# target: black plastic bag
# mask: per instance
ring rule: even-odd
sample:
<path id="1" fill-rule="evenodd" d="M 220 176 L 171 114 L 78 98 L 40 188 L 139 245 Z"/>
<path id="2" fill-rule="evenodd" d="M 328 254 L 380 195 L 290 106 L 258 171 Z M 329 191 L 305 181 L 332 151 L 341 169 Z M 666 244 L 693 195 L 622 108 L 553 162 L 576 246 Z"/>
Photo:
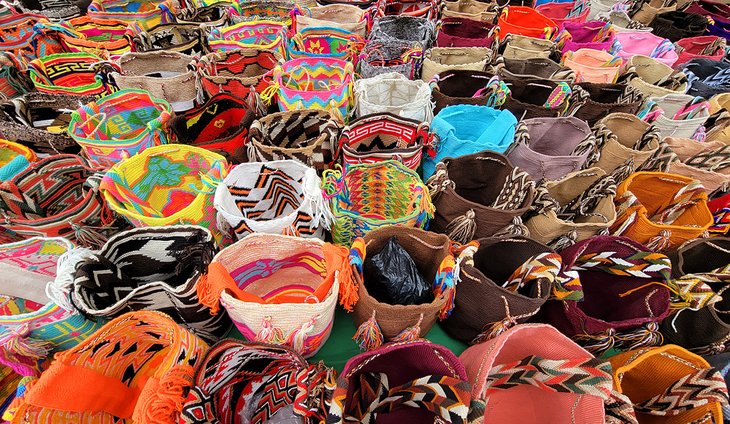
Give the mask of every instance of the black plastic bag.
<path id="1" fill-rule="evenodd" d="M 395 236 L 389 239 L 380 252 L 365 259 L 363 271 L 364 275 L 364 283 L 370 295 L 380 302 L 396 305 L 414 305 L 433 302 L 434 297 L 430 286 L 420 274 L 414 261 L 405 249 L 399 244 Z"/>

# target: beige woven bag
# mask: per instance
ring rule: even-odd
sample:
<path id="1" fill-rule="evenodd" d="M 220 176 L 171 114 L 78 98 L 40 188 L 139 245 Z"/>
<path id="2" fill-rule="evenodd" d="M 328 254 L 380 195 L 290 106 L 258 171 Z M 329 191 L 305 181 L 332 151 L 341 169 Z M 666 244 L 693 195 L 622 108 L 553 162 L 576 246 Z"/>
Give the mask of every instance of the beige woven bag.
<path id="1" fill-rule="evenodd" d="M 668 94 L 679 93 L 684 93 L 687 88 L 687 78 L 684 73 L 675 71 L 670 67 L 650 57 L 639 55 L 634 55 L 624 66 L 624 72 L 628 77 L 629 80 L 628 85 L 638 89 L 646 98 L 651 97 L 660 97 Z"/>
<path id="2" fill-rule="evenodd" d="M 492 60 L 492 49 L 481 47 L 435 47 L 427 51 L 423 61 L 422 70 L 422 80 L 427 82 L 431 80 L 435 75 L 448 70 L 466 70 L 483 71 Z"/>
<path id="3" fill-rule="evenodd" d="M 357 34 L 364 38 L 367 37 L 367 12 L 354 5 L 340 4 L 332 4 L 330 5 L 313 7 L 310 9 L 305 9 L 305 14 L 295 16 L 295 27 L 297 31 L 311 27 L 333 27 L 341 29 Z"/>

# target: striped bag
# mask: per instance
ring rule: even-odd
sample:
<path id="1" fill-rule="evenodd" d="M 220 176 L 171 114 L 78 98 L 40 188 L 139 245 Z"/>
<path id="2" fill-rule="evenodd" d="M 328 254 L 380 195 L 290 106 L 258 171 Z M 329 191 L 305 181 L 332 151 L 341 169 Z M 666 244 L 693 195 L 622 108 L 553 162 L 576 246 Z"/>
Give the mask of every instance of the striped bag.
<path id="1" fill-rule="evenodd" d="M 323 58 L 303 58 L 290 60 L 274 69 L 273 74 L 273 84 L 262 93 L 262 99 L 269 104 L 276 97 L 280 111 L 288 111 L 302 109 L 322 109 L 330 111 L 343 120 L 347 117 L 352 107 L 353 73 L 353 63 L 342 60 L 322 57 Z"/>
<path id="2" fill-rule="evenodd" d="M 67 53 L 55 54 L 41 57 L 30 62 L 28 66 L 31 79 L 37 90 L 44 93 L 78 95 L 97 95 L 106 94 L 108 91 L 101 79 L 97 77 L 92 65 L 100 61 L 100 58 L 91 54 L 81 52 L 79 53 Z"/>
<path id="3" fill-rule="evenodd" d="M 355 164 L 348 166 L 344 172 L 337 170 L 325 171 L 323 186 L 327 197 L 331 200 L 331 207 L 335 220 L 332 230 L 333 241 L 338 244 L 350 246 L 356 237 L 362 237 L 373 229 L 389 225 L 399 225 L 408 227 L 425 228 L 435 211 L 427 189 L 416 172 L 410 169 L 400 162 L 392 160 L 375 163 Z"/>
<path id="4" fill-rule="evenodd" d="M 149 147 L 168 143 L 168 137 L 164 129 L 172 114 L 172 107 L 164 100 L 153 98 L 144 90 L 125 89 L 105 97 L 100 100 L 84 105 L 72 114 L 68 130 L 69 134 L 82 148 L 85 154 L 93 165 L 108 168 L 123 159 L 132 156 Z"/>
<path id="5" fill-rule="evenodd" d="M 334 157 L 335 149 L 341 126 L 340 122 L 330 111 L 305 109 L 286 112 L 273 113 L 257 120 L 251 125 L 247 148 L 248 160 L 263 162 L 272 160 L 293 159 L 304 163 L 320 172 L 330 167 Z"/>
<path id="6" fill-rule="evenodd" d="M 88 7 L 87 16 L 98 19 L 114 19 L 123 21 L 129 24 L 137 23 L 144 29 L 150 29 L 159 24 L 172 22 L 174 17 L 166 13 L 160 8 L 161 0 L 92 0 Z"/>
<path id="7" fill-rule="evenodd" d="M 305 357 L 311 357 L 322 347 L 331 332 L 340 284 L 349 284 L 350 275 L 347 249 L 318 240 L 271 234 L 251 234 L 217 254 L 208 268 L 208 273 L 198 283 L 198 292 L 201 303 L 210 308 L 212 313 L 219 313 L 221 304 L 246 340 L 289 346 Z"/>
<path id="8" fill-rule="evenodd" d="M 98 190 L 100 176 L 89 165 L 88 161 L 80 156 L 63 154 L 51 156 L 34 163 L 11 179 L 0 183 L 0 209 L 5 217 L 2 228 L 26 237 L 38 236 L 55 237 L 65 237 L 80 245 L 96 247 L 104 243 L 109 236 L 125 227 L 107 208 Z"/>
<path id="9" fill-rule="evenodd" d="M 212 51 L 229 51 L 244 48 L 254 48 L 266 51 L 275 52 L 286 58 L 286 26 L 281 22 L 261 20 L 254 21 L 242 22 L 225 28 L 212 30 L 208 37 L 210 47 Z"/>
<path id="10" fill-rule="evenodd" d="M 59 35 L 59 39 L 65 50 L 69 52 L 86 52 L 104 58 L 109 58 L 123 54 L 131 51 L 131 47 L 130 40 L 125 36 L 128 23 L 124 21 L 113 19 L 95 18 L 88 16 L 82 16 L 68 21 L 68 24 L 80 37 L 69 36 L 62 32 Z"/>
<path id="11" fill-rule="evenodd" d="M 103 177 L 100 187 L 108 206 L 114 211 L 123 216 L 136 227 L 156 227 L 177 224 L 186 224 L 199 225 L 209 229 L 219 244 L 228 238 L 217 228 L 213 198 L 215 188 L 227 174 L 227 163 L 224 157 L 201 148 L 187 145 L 172 144 L 151 147 L 114 165 Z"/>
<path id="12" fill-rule="evenodd" d="M 6 140 L 0 139 L 0 181 L 5 181 L 11 179 L 20 172 L 25 169 L 33 162 L 38 160 L 37 154 L 29 148 L 21 144 Z"/>
<path id="13" fill-rule="evenodd" d="M 270 84 L 264 77 L 267 73 L 275 68 L 279 62 L 284 60 L 281 55 L 273 51 L 267 51 L 254 48 L 242 48 L 224 52 L 215 52 L 201 58 L 197 65 L 201 84 L 203 89 L 208 96 L 213 96 L 222 92 L 226 92 L 238 97 L 245 98 L 252 88 L 260 95 Z"/>
<path id="14" fill-rule="evenodd" d="M 332 217 L 331 212 L 320 188 L 321 181 L 314 170 L 295 160 L 280 160 L 264 162 L 253 162 L 239 165 L 233 168 L 223 182 L 217 186 L 214 200 L 219 226 L 228 224 L 239 239 L 253 233 L 281 234 L 324 239 L 325 234 L 324 230 L 330 228 Z"/>

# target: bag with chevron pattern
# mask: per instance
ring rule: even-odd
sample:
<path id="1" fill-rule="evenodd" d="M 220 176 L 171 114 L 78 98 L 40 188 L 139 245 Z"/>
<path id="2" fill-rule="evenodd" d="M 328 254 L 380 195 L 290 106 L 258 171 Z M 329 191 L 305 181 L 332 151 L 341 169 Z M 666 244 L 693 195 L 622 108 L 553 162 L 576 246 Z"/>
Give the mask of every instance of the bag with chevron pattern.
<path id="1" fill-rule="evenodd" d="M 331 203 L 331 207 L 335 220 L 332 230 L 333 241 L 338 244 L 350 246 L 356 237 L 362 237 L 370 231 L 377 228 L 390 225 L 398 225 L 425 229 L 435 210 L 428 193 L 428 189 L 418 174 L 400 162 L 393 160 L 388 160 L 380 162 L 349 165 L 344 171 L 336 170 L 325 171 L 323 185 L 327 197 Z"/>
<path id="2" fill-rule="evenodd" d="M 376 421 L 412 423 L 440 422 L 464 424 L 477 421 L 469 420 L 471 397 L 467 374 L 462 364 L 452 352 L 446 348 L 423 339 L 412 341 L 386 344 L 381 348 L 357 355 L 348 361 L 339 377 L 327 420 L 328 424 L 341 424 L 353 422 L 371 423 Z"/>
<path id="3" fill-rule="evenodd" d="M 327 57 L 346 60 L 351 62 L 356 66 L 361 50 L 366 42 L 361 36 L 339 28 L 333 27 L 311 27 L 304 28 L 290 37 L 288 47 L 289 59 L 320 57 Z"/>
<path id="4" fill-rule="evenodd" d="M 286 49 L 287 45 L 286 34 L 286 24 L 281 22 L 262 20 L 258 20 L 246 21 L 219 29 L 213 29 L 208 36 L 209 44 L 212 51 L 219 52 L 227 52 L 233 50 L 252 47 L 257 49 L 275 52 L 286 58 Z"/>
<path id="5" fill-rule="evenodd" d="M 198 61 L 197 65 L 203 90 L 211 97 L 224 91 L 245 99 L 252 88 L 260 95 L 270 84 L 264 77 L 269 71 L 273 70 L 282 59 L 282 56 L 274 51 L 267 51 L 248 47 L 226 52 L 216 52 L 205 56 Z"/>
<path id="6" fill-rule="evenodd" d="M 276 67 L 273 72 L 273 84 L 262 93 L 262 99 L 266 102 L 271 103 L 276 98 L 280 111 L 287 111 L 306 109 L 324 109 L 338 116 L 344 121 L 353 106 L 353 64 L 343 60 L 323 57 L 303 58 L 290 60 Z"/>
<path id="7" fill-rule="evenodd" d="M 333 219 L 329 206 L 323 196 L 320 188 L 321 182 L 314 169 L 294 160 L 278 160 L 265 162 L 252 162 L 238 165 L 232 169 L 222 183 L 217 187 L 214 202 L 217 212 L 219 225 L 229 225 L 239 240 L 251 233 L 286 234 L 301 237 L 313 237 L 324 239 L 324 230 L 329 228 Z"/>
<path id="8" fill-rule="evenodd" d="M 208 273 L 198 283 L 198 294 L 201 304 L 210 308 L 212 314 L 219 314 L 222 307 L 246 340 L 290 347 L 306 358 L 313 356 L 324 344 L 329 337 L 333 325 L 335 309 L 340 295 L 340 285 L 350 286 L 351 275 L 347 249 L 315 238 L 305 238 L 274 234 L 252 233 L 219 252 L 208 267 Z"/>

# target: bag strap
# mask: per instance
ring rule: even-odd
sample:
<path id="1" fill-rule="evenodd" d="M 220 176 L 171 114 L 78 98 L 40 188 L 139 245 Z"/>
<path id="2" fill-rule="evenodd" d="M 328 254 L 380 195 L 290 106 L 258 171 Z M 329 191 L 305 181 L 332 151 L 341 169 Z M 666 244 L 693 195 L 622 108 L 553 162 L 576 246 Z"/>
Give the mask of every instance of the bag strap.
<path id="1" fill-rule="evenodd" d="M 722 406 L 728 406 L 728 391 L 724 380 L 721 374 L 713 368 L 704 368 L 684 376 L 668 387 L 661 393 L 647 400 L 634 404 L 635 411 L 655 416 L 675 416 L 692 409 L 719 402 Z"/>

